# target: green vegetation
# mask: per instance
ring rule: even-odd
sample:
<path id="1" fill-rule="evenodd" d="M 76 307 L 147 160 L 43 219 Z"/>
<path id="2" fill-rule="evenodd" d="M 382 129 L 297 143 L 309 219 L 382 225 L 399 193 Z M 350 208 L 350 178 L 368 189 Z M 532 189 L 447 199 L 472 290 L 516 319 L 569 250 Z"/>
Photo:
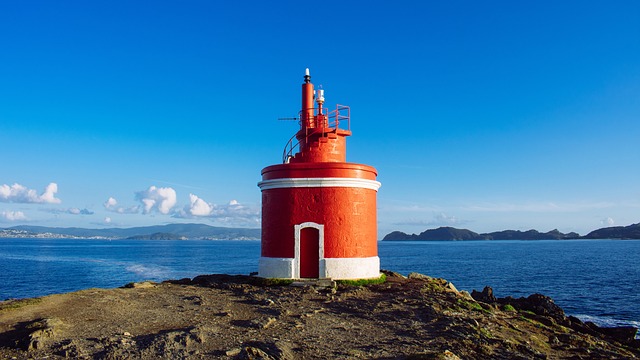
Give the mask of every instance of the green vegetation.
<path id="1" fill-rule="evenodd" d="M 503 312 L 504 311 L 509 312 L 516 312 L 516 310 L 511 304 L 507 304 L 502 307 Z"/>
<path id="2" fill-rule="evenodd" d="M 259 283 L 259 285 L 264 286 L 287 286 L 293 283 L 294 280 L 290 279 L 278 278 L 260 278 Z"/>
<path id="3" fill-rule="evenodd" d="M 482 307 L 481 305 L 476 302 L 469 301 L 461 299 L 457 299 L 457 304 L 461 307 L 469 310 L 484 311 L 485 311 Z"/>
<path id="4" fill-rule="evenodd" d="M 386 275 L 384 274 L 380 274 L 382 275 L 378 278 L 369 279 L 347 280 L 336 280 L 336 284 L 337 283 L 341 285 L 352 286 L 363 286 L 377 284 L 381 284 L 385 282 L 386 280 Z"/>
<path id="5" fill-rule="evenodd" d="M 479 325 L 477 329 L 480 334 L 487 338 L 491 339 L 493 337 L 489 330 L 484 328 L 480 326 Z"/>
<path id="6" fill-rule="evenodd" d="M 435 292 L 444 291 L 444 286 L 440 283 L 439 282 L 434 280 L 435 281 L 431 281 L 427 282 L 426 287 L 428 289 L 431 291 Z"/>
<path id="7" fill-rule="evenodd" d="M 533 325 L 538 328 L 548 328 L 547 326 L 543 324 L 538 321 L 528 318 L 525 316 L 522 315 L 518 317 L 519 319 L 527 322 Z"/>
<path id="8" fill-rule="evenodd" d="M 30 299 L 9 300 L 4 302 L 0 302 L 0 312 L 5 311 L 16 309 L 26 306 L 40 303 L 43 300 L 40 298 L 28 298 Z"/>

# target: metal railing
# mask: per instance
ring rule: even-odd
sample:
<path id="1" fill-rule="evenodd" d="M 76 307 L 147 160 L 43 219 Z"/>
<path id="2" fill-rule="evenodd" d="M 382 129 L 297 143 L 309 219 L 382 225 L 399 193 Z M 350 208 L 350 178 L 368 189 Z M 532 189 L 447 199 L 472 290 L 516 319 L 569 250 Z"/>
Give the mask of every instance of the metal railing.
<path id="1" fill-rule="evenodd" d="M 323 127 L 319 128 L 313 127 L 305 127 L 307 131 L 305 135 L 304 140 L 308 139 L 310 135 L 319 133 L 324 137 L 329 132 L 338 132 L 340 124 L 346 122 L 347 125 L 345 130 L 350 131 L 350 106 L 336 104 L 336 110 L 328 111 L 328 108 L 322 108 L 320 112 L 328 118 L 328 127 Z M 283 153 L 283 163 L 288 163 L 292 156 L 293 158 L 294 150 L 299 149 L 301 141 L 300 140 L 294 144 L 294 139 L 296 139 L 297 132 L 289 139 L 284 148 Z M 299 111 L 299 125 L 301 125 L 303 121 L 310 121 L 307 119 L 303 119 L 302 116 L 305 111 Z M 316 112 L 319 108 L 314 108 L 313 111 Z M 326 129 L 333 129 L 330 131 L 326 131 Z M 315 118 L 311 120 L 315 122 Z"/>

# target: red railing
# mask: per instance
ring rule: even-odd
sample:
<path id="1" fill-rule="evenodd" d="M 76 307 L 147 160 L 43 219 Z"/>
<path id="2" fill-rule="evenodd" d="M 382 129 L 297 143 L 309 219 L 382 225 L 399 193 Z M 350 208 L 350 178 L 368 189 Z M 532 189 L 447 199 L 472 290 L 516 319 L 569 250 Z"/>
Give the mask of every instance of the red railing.
<path id="1" fill-rule="evenodd" d="M 346 122 L 347 125 L 345 130 L 350 131 L 350 107 L 345 105 L 340 105 L 336 105 L 336 110 L 328 111 L 328 108 L 322 108 L 321 111 L 323 115 L 327 116 L 328 120 L 328 127 L 326 128 L 305 127 L 306 131 L 305 140 L 312 134 L 321 133 L 322 137 L 327 133 L 326 129 L 332 129 L 331 132 L 336 131 L 340 129 L 340 123 L 344 124 Z M 293 156 L 294 150 L 298 149 L 299 152 L 300 140 L 294 144 L 294 139 L 296 139 L 297 133 L 291 137 L 285 146 L 283 153 L 283 163 L 288 163 L 289 159 Z M 309 121 L 309 119 L 302 119 L 303 111 L 299 111 L 299 123 L 302 127 L 302 121 Z M 318 108 L 313 108 L 314 112 L 318 112 Z"/>

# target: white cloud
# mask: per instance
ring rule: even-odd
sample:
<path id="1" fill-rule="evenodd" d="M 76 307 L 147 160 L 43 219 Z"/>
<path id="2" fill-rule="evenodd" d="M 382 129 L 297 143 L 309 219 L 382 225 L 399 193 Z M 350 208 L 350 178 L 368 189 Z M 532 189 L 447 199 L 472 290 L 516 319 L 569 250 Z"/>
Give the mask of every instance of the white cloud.
<path id="1" fill-rule="evenodd" d="M 47 185 L 43 193 L 39 196 L 36 190 L 30 189 L 22 185 L 15 183 L 11 186 L 4 184 L 0 186 L 0 201 L 4 202 L 25 203 L 50 203 L 54 204 L 61 203 L 61 199 L 54 197 L 58 190 L 57 184 L 52 182 Z"/>
<path id="2" fill-rule="evenodd" d="M 174 213 L 172 217 L 182 218 L 204 217 L 210 219 L 212 222 L 230 226 L 255 226 L 260 224 L 260 209 L 251 207 L 240 204 L 237 200 L 231 200 L 227 205 L 218 205 L 207 202 L 193 194 L 190 194 L 190 204 L 184 207 L 184 209 Z"/>
<path id="3" fill-rule="evenodd" d="M 194 194 L 189 194 L 190 201 L 190 205 L 186 206 L 185 211 L 189 214 L 195 216 L 208 216 L 212 214 L 214 208 L 213 204 L 208 203 Z"/>
<path id="4" fill-rule="evenodd" d="M 139 213 L 141 207 L 137 206 L 132 206 L 128 208 L 126 208 L 121 206 L 117 206 L 118 204 L 117 200 L 113 197 L 109 197 L 109 199 L 103 204 L 106 210 L 114 212 L 121 214 L 135 214 Z"/>
<path id="5" fill-rule="evenodd" d="M 602 220 L 601 221 L 602 224 L 608 226 L 613 226 L 615 223 L 614 219 L 610 218 L 612 217 L 608 217 Z"/>
<path id="6" fill-rule="evenodd" d="M 150 186 L 148 190 L 137 192 L 136 195 L 136 199 L 142 203 L 143 207 L 143 213 L 147 214 L 154 210 L 162 214 L 169 214 L 172 208 L 176 205 L 177 199 L 176 191 L 172 188 L 166 187 L 157 188 L 156 186 Z"/>
<path id="7" fill-rule="evenodd" d="M 117 204 L 117 200 L 115 198 L 111 197 L 109 197 L 109 199 L 104 203 L 104 207 L 108 210 L 112 210 L 116 209 Z"/>
<path id="8" fill-rule="evenodd" d="M 81 215 L 92 215 L 95 213 L 94 212 L 85 208 L 86 209 L 73 208 L 69 208 L 67 209 L 42 209 L 42 212 L 43 211 L 55 214 L 62 214 Z"/>
<path id="9" fill-rule="evenodd" d="M 8 221 L 14 221 L 27 220 L 27 218 L 23 212 L 21 211 L 3 211 L 1 214 L 1 219 Z"/>
<path id="10" fill-rule="evenodd" d="M 112 219 L 109 217 L 105 217 L 104 219 L 104 223 L 106 224 L 110 224 L 112 223 Z"/>

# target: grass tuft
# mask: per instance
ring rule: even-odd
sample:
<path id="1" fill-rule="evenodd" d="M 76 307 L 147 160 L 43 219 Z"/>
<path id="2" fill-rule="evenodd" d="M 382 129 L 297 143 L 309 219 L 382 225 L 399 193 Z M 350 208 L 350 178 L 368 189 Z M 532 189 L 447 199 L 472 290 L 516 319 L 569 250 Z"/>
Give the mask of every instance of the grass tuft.
<path id="1" fill-rule="evenodd" d="M 462 308 L 469 309 L 467 310 L 485 311 L 482 307 L 481 305 L 476 302 L 469 301 L 461 299 L 457 299 L 457 304 Z"/>
<path id="2" fill-rule="evenodd" d="M 385 274 L 381 274 L 379 278 L 368 279 L 348 280 L 336 280 L 336 284 L 337 283 L 341 285 L 352 286 L 364 286 L 384 283 L 386 280 L 386 276 Z"/>
<path id="3" fill-rule="evenodd" d="M 7 311 L 17 309 L 25 306 L 37 304 L 41 302 L 43 300 L 40 298 L 27 298 L 29 299 L 7 300 L 9 301 L 0 302 L 0 312 L 5 311 Z"/>
<path id="4" fill-rule="evenodd" d="M 293 279 L 275 278 L 259 278 L 259 285 L 264 286 L 286 286 L 291 285 L 294 281 Z"/>

